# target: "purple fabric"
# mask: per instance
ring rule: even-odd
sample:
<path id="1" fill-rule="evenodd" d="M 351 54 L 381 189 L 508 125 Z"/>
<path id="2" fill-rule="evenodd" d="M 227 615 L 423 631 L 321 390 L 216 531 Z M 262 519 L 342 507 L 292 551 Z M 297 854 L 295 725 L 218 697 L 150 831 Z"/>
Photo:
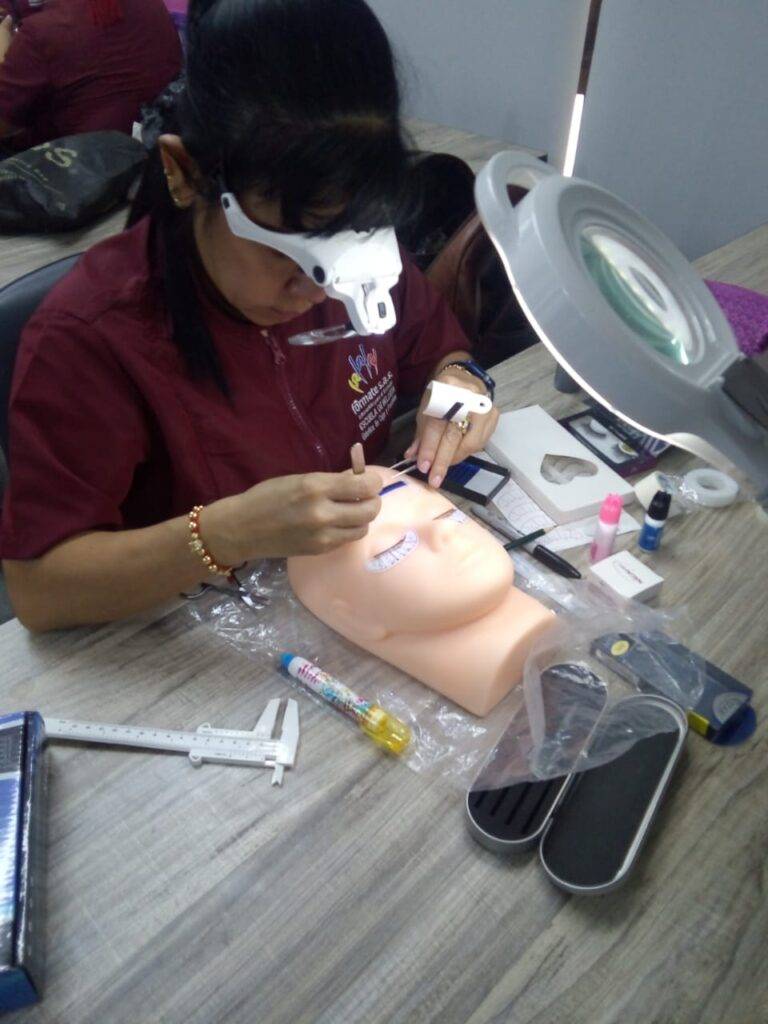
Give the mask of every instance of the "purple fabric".
<path id="1" fill-rule="evenodd" d="M 768 349 L 768 296 L 734 285 L 712 281 L 706 282 L 729 322 L 741 351 L 748 356 L 755 356 Z"/>

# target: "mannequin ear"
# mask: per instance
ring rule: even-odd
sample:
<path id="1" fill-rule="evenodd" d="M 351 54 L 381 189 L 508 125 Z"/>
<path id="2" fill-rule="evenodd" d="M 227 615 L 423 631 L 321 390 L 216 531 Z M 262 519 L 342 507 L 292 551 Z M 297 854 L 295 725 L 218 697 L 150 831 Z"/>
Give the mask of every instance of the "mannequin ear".
<path id="1" fill-rule="evenodd" d="M 352 639 L 372 642 L 380 642 L 388 636 L 388 632 L 383 624 L 363 619 L 359 612 L 355 611 L 354 607 L 342 598 L 336 597 L 331 602 L 331 613 L 339 628 L 339 632 Z"/>

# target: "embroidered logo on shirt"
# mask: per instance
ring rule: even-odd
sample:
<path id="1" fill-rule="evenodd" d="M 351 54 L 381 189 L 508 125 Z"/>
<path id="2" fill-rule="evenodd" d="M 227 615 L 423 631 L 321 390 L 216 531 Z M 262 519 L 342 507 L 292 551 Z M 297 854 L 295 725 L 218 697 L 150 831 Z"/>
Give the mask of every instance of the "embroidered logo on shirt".
<path id="1" fill-rule="evenodd" d="M 359 422 L 360 437 L 362 441 L 367 440 L 379 426 L 388 421 L 390 414 L 396 403 L 397 397 L 395 387 L 393 370 L 388 370 L 379 381 L 371 385 L 365 393 L 351 402 L 351 408 Z"/>
<path id="2" fill-rule="evenodd" d="M 348 355 L 348 362 L 353 371 L 348 380 L 349 387 L 358 394 L 362 394 L 364 387 L 366 388 L 378 377 L 378 353 L 373 349 L 367 351 L 361 342 L 356 355 Z"/>

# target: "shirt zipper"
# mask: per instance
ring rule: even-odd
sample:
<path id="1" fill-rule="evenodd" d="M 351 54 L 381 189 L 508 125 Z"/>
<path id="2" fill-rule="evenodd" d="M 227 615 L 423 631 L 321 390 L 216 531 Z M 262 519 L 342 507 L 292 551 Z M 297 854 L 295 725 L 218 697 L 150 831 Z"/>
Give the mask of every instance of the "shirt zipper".
<path id="1" fill-rule="evenodd" d="M 296 401 L 291 390 L 286 369 L 286 357 L 279 343 L 268 330 L 264 329 L 261 332 L 267 343 L 272 354 L 280 384 L 289 409 L 295 421 L 310 441 L 324 468 L 330 471 L 330 461 L 327 451 L 307 420 Z"/>

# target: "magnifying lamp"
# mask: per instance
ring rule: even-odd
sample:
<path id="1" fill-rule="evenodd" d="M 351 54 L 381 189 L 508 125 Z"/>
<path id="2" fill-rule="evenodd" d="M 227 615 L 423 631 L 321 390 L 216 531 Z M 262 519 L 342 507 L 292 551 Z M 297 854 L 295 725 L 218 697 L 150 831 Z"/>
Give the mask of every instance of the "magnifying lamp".
<path id="1" fill-rule="evenodd" d="M 480 218 L 503 263 L 516 296 L 535 331 L 557 361 L 587 393 L 631 425 L 690 452 L 725 470 L 732 464 L 745 472 L 755 484 L 758 500 L 768 508 L 768 374 L 740 352 L 728 322 L 703 280 L 669 239 L 639 213 L 606 190 L 579 179 L 564 177 L 547 165 L 524 153 L 502 152 L 493 157 L 476 178 L 475 197 Z M 527 195 L 513 208 L 508 195 L 509 183 L 530 189 Z"/>

